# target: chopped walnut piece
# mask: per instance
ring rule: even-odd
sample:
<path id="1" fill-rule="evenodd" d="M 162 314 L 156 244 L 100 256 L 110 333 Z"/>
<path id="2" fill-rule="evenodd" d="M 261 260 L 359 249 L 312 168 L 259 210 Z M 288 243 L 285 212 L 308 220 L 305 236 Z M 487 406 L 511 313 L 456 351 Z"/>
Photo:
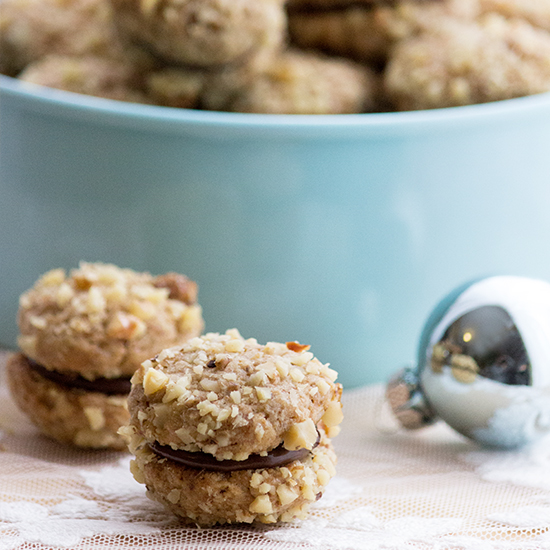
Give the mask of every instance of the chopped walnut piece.
<path id="1" fill-rule="evenodd" d="M 152 368 L 150 368 L 146 373 L 143 380 L 143 386 L 145 395 L 150 395 L 158 391 L 166 386 L 168 381 L 168 376 L 162 372 Z"/>
<path id="2" fill-rule="evenodd" d="M 225 349 L 227 352 L 236 353 L 240 352 L 244 349 L 245 345 L 244 341 L 243 341 L 239 339 L 232 339 L 225 343 Z"/>
<path id="3" fill-rule="evenodd" d="M 79 273 L 75 273 L 73 276 L 74 284 L 77 289 L 83 291 L 90 289 L 94 281 L 87 274 Z"/>
<path id="4" fill-rule="evenodd" d="M 89 407 L 84 407 L 83 411 L 85 415 L 92 430 L 96 431 L 100 430 L 105 427 L 106 421 L 103 411 L 100 407 L 91 406 Z"/>
<path id="5" fill-rule="evenodd" d="M 283 440 L 284 448 L 288 450 L 296 450 L 301 448 L 312 449 L 317 440 L 318 434 L 314 422 L 310 419 L 306 419 L 305 421 L 292 425 L 291 427 L 285 435 Z"/>
<path id="6" fill-rule="evenodd" d="M 254 513 L 263 514 L 269 514 L 273 512 L 272 505 L 268 495 L 263 494 L 257 497 L 250 505 L 249 510 Z"/>
<path id="7" fill-rule="evenodd" d="M 155 277 L 153 284 L 156 288 L 165 288 L 169 290 L 169 298 L 171 299 L 180 301 L 188 305 L 191 305 L 197 302 L 198 287 L 196 283 L 183 275 L 171 272 Z"/>
<path id="8" fill-rule="evenodd" d="M 322 419 L 326 426 L 331 427 L 337 426 L 342 422 L 343 418 L 342 406 L 339 401 L 332 401 L 327 408 L 327 409 L 322 418 Z"/>
<path id="9" fill-rule="evenodd" d="M 143 335 L 146 330 L 146 325 L 140 319 L 133 315 L 120 312 L 116 312 L 107 326 L 107 334 L 115 338 L 126 339 L 131 339 Z"/>
<path id="10" fill-rule="evenodd" d="M 53 269 L 47 272 L 41 277 L 39 282 L 44 285 L 49 286 L 55 286 L 60 284 L 64 281 L 65 277 L 65 271 L 60 268 L 56 269 Z"/>
<path id="11" fill-rule="evenodd" d="M 302 345 L 295 341 L 291 342 L 286 342 L 286 346 L 289 350 L 294 351 L 298 353 L 309 350 L 311 346 L 309 345 Z"/>
<path id="12" fill-rule="evenodd" d="M 256 393 L 258 398 L 260 402 L 264 402 L 268 401 L 271 397 L 271 390 L 267 388 L 260 387 L 256 387 Z"/>
<path id="13" fill-rule="evenodd" d="M 58 307 L 62 308 L 69 303 L 74 296 L 74 291 L 68 283 L 64 282 L 59 285 L 59 286 L 55 296 L 56 302 Z"/>
<path id="14" fill-rule="evenodd" d="M 325 470 L 320 468 L 317 472 L 317 479 L 320 485 L 324 487 L 324 486 L 328 485 L 329 482 L 331 478 L 330 474 Z"/>
<path id="15" fill-rule="evenodd" d="M 47 326 L 47 322 L 45 318 L 38 316 L 32 315 L 29 317 L 29 321 L 32 326 L 38 329 L 43 329 Z"/>
<path id="16" fill-rule="evenodd" d="M 179 501 L 180 497 L 180 490 L 178 489 L 172 489 L 168 495 L 167 496 L 167 500 L 173 504 L 175 504 Z"/>
<path id="17" fill-rule="evenodd" d="M 285 506 L 293 502 L 299 496 L 296 492 L 286 485 L 279 485 L 276 490 L 277 494 L 282 505 Z"/>

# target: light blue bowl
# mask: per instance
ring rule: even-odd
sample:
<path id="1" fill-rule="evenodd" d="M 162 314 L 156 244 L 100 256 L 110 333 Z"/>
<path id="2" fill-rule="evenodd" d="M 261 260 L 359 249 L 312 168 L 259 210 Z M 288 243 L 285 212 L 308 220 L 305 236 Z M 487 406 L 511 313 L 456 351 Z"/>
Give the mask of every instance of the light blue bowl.
<path id="1" fill-rule="evenodd" d="M 113 262 L 119 265 L 153 272 L 180 271 L 198 281 L 207 330 L 220 331 L 236 326 L 245 337 L 255 336 L 260 342 L 296 340 L 309 345 L 321 361 L 332 363 L 346 388 L 384 380 L 399 367 L 414 360 L 420 330 L 430 310 L 448 290 L 469 279 L 501 272 L 550 280 L 550 94 L 469 107 L 407 113 L 313 116 L 239 114 L 182 110 L 117 102 L 35 87 L 0 76 L 0 344 L 15 346 L 18 295 L 33 284 L 41 273 L 56 266 L 73 267 L 81 260 Z"/>

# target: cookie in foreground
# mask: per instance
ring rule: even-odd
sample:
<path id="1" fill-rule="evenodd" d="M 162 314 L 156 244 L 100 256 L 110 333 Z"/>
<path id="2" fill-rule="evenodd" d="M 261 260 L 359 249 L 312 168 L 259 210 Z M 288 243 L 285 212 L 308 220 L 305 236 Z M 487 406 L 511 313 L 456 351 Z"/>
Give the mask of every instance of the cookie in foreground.
<path id="1" fill-rule="evenodd" d="M 18 317 L 20 332 L 18 341 L 21 352 L 11 356 L 7 367 L 8 383 L 16 403 L 45 434 L 60 441 L 83 447 L 125 449 L 125 441 L 116 431 L 128 422 L 127 397 L 131 387 L 130 378 L 143 360 L 167 346 L 178 344 L 201 333 L 203 326 L 201 309 L 197 302 L 197 284 L 182 275 L 173 273 L 157 276 L 99 263 L 82 263 L 67 275 L 63 269 L 55 269 L 43 275 L 32 288 L 21 296 Z"/>
<path id="2" fill-rule="evenodd" d="M 311 504 L 321 497 L 326 486 L 335 473 L 336 458 L 330 438 L 336 435 L 343 415 L 340 401 L 342 386 L 335 382 L 337 373 L 317 360 L 307 347 L 294 342 L 258 344 L 254 338 L 244 339 L 235 328 L 223 334 L 211 333 L 193 339 L 182 346 L 166 349 L 153 359 L 145 361 L 132 378 L 132 388 L 129 398 L 130 424 L 119 431 L 128 438 L 130 451 L 136 455 L 130 467 L 136 480 L 146 485 L 149 496 L 188 522 L 204 526 L 228 523 L 263 523 L 286 522 L 305 517 Z"/>

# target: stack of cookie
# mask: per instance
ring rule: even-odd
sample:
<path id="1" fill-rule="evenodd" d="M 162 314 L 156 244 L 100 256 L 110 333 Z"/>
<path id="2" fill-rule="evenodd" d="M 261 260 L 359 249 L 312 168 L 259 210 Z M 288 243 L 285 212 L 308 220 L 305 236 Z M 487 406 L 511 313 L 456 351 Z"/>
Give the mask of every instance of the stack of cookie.
<path id="1" fill-rule="evenodd" d="M 197 301 L 197 285 L 182 275 L 171 273 L 156 277 L 107 264 L 84 263 L 67 275 L 63 269 L 55 269 L 42 276 L 32 288 L 21 296 L 18 320 L 20 331 L 18 342 L 21 352 L 10 357 L 7 368 L 8 382 L 17 404 L 44 433 L 60 441 L 81 447 L 125 449 L 125 441 L 117 432 L 120 427 L 128 422 L 127 396 L 130 390 L 130 378 L 142 362 L 155 354 L 164 347 L 176 345 L 200 334 L 203 328 L 201 309 Z"/>

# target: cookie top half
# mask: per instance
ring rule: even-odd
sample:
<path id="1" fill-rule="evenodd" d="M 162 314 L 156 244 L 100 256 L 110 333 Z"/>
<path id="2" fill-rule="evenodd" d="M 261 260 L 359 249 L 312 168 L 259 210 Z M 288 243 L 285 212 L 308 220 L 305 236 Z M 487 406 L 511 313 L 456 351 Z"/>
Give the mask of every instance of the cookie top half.
<path id="1" fill-rule="evenodd" d="M 129 404 L 131 423 L 146 441 L 190 452 L 203 452 L 214 456 L 219 460 L 245 460 L 252 454 L 265 454 L 282 444 L 288 450 L 315 447 L 319 428 L 330 435 L 336 435 L 342 416 L 340 400 L 342 386 L 334 382 L 338 374 L 314 357 L 308 347 L 295 342 L 259 344 L 254 338 L 244 339 L 237 330 L 231 329 L 224 334 L 210 333 L 190 340 L 182 346 L 164 350 L 153 359 L 145 361 L 133 376 Z"/>
<path id="2" fill-rule="evenodd" d="M 25 355 L 46 368 L 67 373 L 75 373 L 92 380 L 99 377 L 112 378 L 132 375 L 143 361 L 166 347 L 178 344 L 201 333 L 203 326 L 201 306 L 197 303 L 197 284 L 183 275 L 171 273 L 155 277 L 148 273 L 140 273 L 109 264 L 83 262 L 68 274 L 62 269 L 54 269 L 43 275 L 32 288 L 21 295 L 18 316 L 20 333 L 18 344 Z"/>

